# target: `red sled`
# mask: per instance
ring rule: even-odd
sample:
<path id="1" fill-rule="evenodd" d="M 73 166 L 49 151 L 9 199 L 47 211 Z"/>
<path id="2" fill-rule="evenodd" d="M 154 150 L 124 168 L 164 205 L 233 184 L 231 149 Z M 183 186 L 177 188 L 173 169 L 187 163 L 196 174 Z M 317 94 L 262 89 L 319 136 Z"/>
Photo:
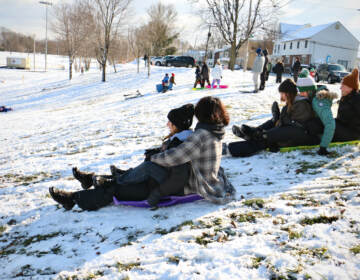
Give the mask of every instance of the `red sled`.
<path id="1" fill-rule="evenodd" d="M 219 87 L 220 89 L 224 89 L 228 88 L 228 85 L 220 85 Z M 215 85 L 212 87 L 209 85 L 207 85 L 206 88 L 215 88 L 213 89 L 217 88 L 217 85 Z"/>

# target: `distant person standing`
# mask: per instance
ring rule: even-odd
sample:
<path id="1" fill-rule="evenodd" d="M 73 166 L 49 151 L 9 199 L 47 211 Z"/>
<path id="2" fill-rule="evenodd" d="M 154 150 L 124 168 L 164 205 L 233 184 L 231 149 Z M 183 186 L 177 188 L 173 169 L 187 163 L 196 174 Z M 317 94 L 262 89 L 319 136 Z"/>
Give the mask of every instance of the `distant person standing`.
<path id="1" fill-rule="evenodd" d="M 263 90 L 265 89 L 265 85 L 267 73 L 268 61 L 269 63 L 268 56 L 267 58 L 268 53 L 267 49 L 264 49 L 262 52 L 264 56 L 264 62 L 263 69 L 260 76 L 261 82 L 259 90 Z"/>
<path id="2" fill-rule="evenodd" d="M 278 60 L 278 61 L 274 68 L 274 72 L 276 73 L 276 83 L 281 83 L 282 81 L 282 75 L 284 71 L 284 66 L 281 60 Z"/>
<path id="3" fill-rule="evenodd" d="M 148 57 L 146 53 L 143 58 L 145 63 L 145 67 L 147 67 L 148 59 Z"/>
<path id="4" fill-rule="evenodd" d="M 259 89 L 259 77 L 263 70 L 265 59 L 261 54 L 262 50 L 259 47 L 256 51 L 257 55 L 254 61 L 253 68 L 252 67 L 253 74 L 254 88 L 255 86 L 254 92 L 257 93 Z"/>
<path id="5" fill-rule="evenodd" d="M 199 65 L 196 65 L 196 69 L 195 73 L 196 77 L 195 82 L 193 88 L 196 88 L 198 84 L 202 85 L 202 83 L 201 70 Z"/>
<path id="6" fill-rule="evenodd" d="M 268 63 L 266 75 L 266 80 L 267 82 L 272 68 L 272 64 L 270 60 Z"/>
<path id="7" fill-rule="evenodd" d="M 295 83 L 296 83 L 298 79 L 298 75 L 301 69 L 301 65 L 299 57 L 296 57 L 296 61 L 294 62 L 293 69 L 293 75 Z"/>
<path id="8" fill-rule="evenodd" d="M 202 65 L 201 74 L 202 80 L 201 85 L 202 89 L 205 85 L 205 81 L 210 87 L 209 73 L 209 69 L 205 60 Z"/>
<path id="9" fill-rule="evenodd" d="M 222 78 L 222 67 L 220 61 L 218 60 L 215 65 L 211 73 L 213 79 L 211 87 L 214 88 L 215 84 L 216 81 L 218 85 L 219 88 L 220 86 L 220 82 Z"/>

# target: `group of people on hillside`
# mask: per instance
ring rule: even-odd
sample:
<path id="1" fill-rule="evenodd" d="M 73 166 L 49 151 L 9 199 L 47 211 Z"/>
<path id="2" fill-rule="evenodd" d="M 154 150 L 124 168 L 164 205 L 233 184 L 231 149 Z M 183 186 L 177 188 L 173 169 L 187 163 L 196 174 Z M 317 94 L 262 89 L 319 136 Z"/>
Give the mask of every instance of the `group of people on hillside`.
<path id="1" fill-rule="evenodd" d="M 216 82 L 218 87 L 219 87 L 222 79 L 223 71 L 220 61 L 218 60 L 215 64 L 214 68 L 211 70 L 211 74 L 213 79 L 211 85 L 210 82 L 210 71 L 208 66 L 206 62 L 205 61 L 203 62 L 201 68 L 200 65 L 196 65 L 195 76 L 195 82 L 193 87 L 196 88 L 199 83 L 202 89 L 205 85 L 205 81 L 212 89 L 215 85 Z"/>
<path id="2" fill-rule="evenodd" d="M 172 110 L 167 115 L 168 121 L 167 125 L 170 132 L 164 139 L 161 147 L 145 150 L 143 162 L 136 167 L 128 170 L 121 170 L 114 166 L 110 166 L 111 175 L 96 175 L 92 173 L 83 172 L 74 167 L 72 171 L 74 178 L 80 182 L 83 190 L 73 192 L 69 192 L 53 188 L 48 189 L 52 198 L 68 210 L 72 209 L 76 203 L 83 210 L 95 210 L 113 203 L 114 196 L 117 200 L 146 200 L 150 206 L 156 207 L 161 198 L 168 195 L 177 195 L 198 194 L 208 201 L 220 204 L 229 202 L 235 198 L 235 189 L 229 181 L 220 165 L 222 155 L 228 152 L 233 156 L 249 156 L 268 148 L 272 151 L 278 151 L 280 147 L 320 144 L 319 155 L 328 155 L 327 147 L 331 141 L 347 141 L 360 139 L 360 110 L 359 71 L 355 69 L 343 79 L 341 86 L 341 97 L 336 119 L 332 117 L 331 108 L 332 100 L 336 95 L 328 91 L 325 87 L 316 85 L 309 73 L 304 70 L 300 75 L 297 83 L 290 79 L 283 81 L 279 87 L 280 99 L 286 103 L 280 112 L 277 102 L 272 103 L 272 119 L 257 127 L 245 126 L 233 126 L 233 133 L 245 140 L 228 144 L 221 144 L 225 133 L 225 127 L 229 124 L 230 118 L 226 108 L 219 98 L 209 96 L 201 98 L 195 106 L 188 104 Z M 192 124 L 194 114 L 198 121 L 194 130 L 190 128 Z"/>

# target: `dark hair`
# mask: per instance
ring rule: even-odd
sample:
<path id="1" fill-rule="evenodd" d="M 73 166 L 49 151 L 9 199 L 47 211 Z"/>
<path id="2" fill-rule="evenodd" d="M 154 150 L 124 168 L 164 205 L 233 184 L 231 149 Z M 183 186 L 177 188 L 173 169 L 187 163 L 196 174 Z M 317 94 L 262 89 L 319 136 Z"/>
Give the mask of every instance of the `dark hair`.
<path id="1" fill-rule="evenodd" d="M 219 98 L 215 97 L 207 96 L 208 97 L 204 97 L 199 100 L 195 107 L 195 115 L 199 122 L 209 124 L 219 124 L 228 125 L 230 121 L 230 118 L 228 113 L 225 107 Z"/>
<path id="2" fill-rule="evenodd" d="M 285 80 L 279 85 L 278 91 L 286 94 L 287 98 L 287 111 L 289 112 L 291 109 L 294 102 L 295 98 L 297 94 L 297 87 L 295 83 L 292 79 L 289 78 Z"/>

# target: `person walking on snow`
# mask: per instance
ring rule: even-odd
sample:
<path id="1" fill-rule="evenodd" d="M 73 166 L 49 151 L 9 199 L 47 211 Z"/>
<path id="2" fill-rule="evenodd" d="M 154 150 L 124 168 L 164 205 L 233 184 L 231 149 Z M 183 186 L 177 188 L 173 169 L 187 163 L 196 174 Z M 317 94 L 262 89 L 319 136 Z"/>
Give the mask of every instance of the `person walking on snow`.
<path id="1" fill-rule="evenodd" d="M 269 63 L 268 56 L 267 58 L 268 53 L 267 49 L 264 49 L 262 52 L 264 56 L 264 62 L 263 69 L 260 76 L 261 82 L 259 90 L 264 90 L 265 88 L 265 83 L 267 79 L 266 80 L 268 68 L 268 61 Z"/>
<path id="2" fill-rule="evenodd" d="M 209 73 L 209 69 L 205 61 L 204 61 L 202 65 L 201 74 L 202 78 L 201 87 L 204 88 L 205 84 L 206 81 L 209 87 L 210 86 Z"/>
<path id="3" fill-rule="evenodd" d="M 213 79 L 211 87 L 214 88 L 215 82 L 219 85 L 217 86 L 220 87 L 220 82 L 222 78 L 222 67 L 219 60 L 216 63 L 215 67 L 213 68 L 211 72 Z"/>
<path id="4" fill-rule="evenodd" d="M 257 93 L 259 88 L 259 77 L 263 70 L 265 59 L 261 54 L 261 48 L 258 48 L 256 51 L 257 55 L 254 61 L 253 68 L 252 67 L 253 74 L 254 88 L 255 86 L 254 92 Z"/>
<path id="5" fill-rule="evenodd" d="M 274 72 L 276 73 L 276 83 L 281 83 L 282 81 L 282 75 L 284 71 L 284 66 L 281 60 L 278 60 L 278 61 L 274 68 Z"/>
<path id="6" fill-rule="evenodd" d="M 193 88 L 196 88 L 199 83 L 201 85 L 202 83 L 201 70 L 199 65 L 196 66 L 196 70 L 195 72 L 196 78 Z"/>

